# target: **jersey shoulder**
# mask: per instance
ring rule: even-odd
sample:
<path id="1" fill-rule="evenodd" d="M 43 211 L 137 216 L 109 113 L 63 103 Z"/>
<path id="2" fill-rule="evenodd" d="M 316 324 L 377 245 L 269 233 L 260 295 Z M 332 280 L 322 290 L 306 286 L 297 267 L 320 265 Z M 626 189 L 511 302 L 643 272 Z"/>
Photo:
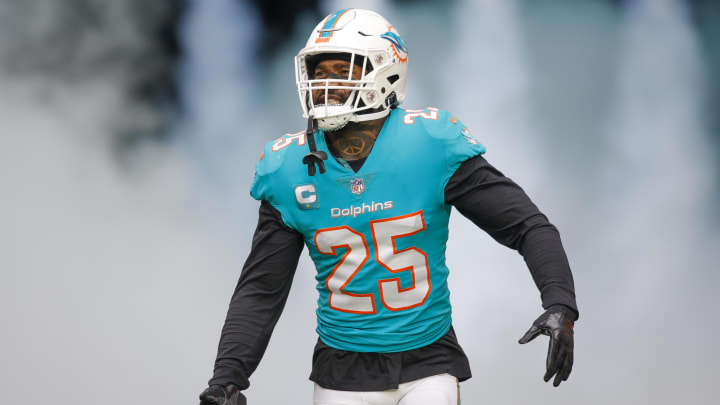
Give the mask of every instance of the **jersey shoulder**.
<path id="1" fill-rule="evenodd" d="M 462 125 L 449 111 L 440 109 L 433 107 L 427 107 L 423 109 L 404 109 L 399 111 L 402 116 L 402 121 L 403 127 L 422 129 L 424 133 L 436 138 L 446 138 L 452 136 L 451 134 L 457 132 L 457 126 Z"/>
<path id="2" fill-rule="evenodd" d="M 264 148 L 259 160 L 256 165 L 256 173 L 263 175 L 272 173 L 280 169 L 289 157 L 288 155 L 296 156 L 298 152 L 298 146 L 304 146 L 306 143 L 306 133 L 303 131 L 292 134 L 286 134 L 277 139 L 267 142 Z"/>
<path id="3" fill-rule="evenodd" d="M 405 109 L 400 111 L 402 115 L 400 126 L 416 133 L 412 135 L 426 136 L 433 140 L 432 144 L 441 143 L 447 159 L 451 165 L 478 154 L 483 154 L 486 150 L 482 143 L 472 136 L 469 129 L 456 117 L 449 111 L 431 107 L 423 109 Z"/>
<path id="4" fill-rule="evenodd" d="M 274 202 L 272 191 L 273 179 L 273 173 L 280 171 L 289 162 L 301 163 L 302 157 L 298 157 L 300 154 L 308 152 L 303 147 L 306 143 L 306 135 L 304 131 L 292 134 L 286 134 L 279 138 L 268 142 L 265 146 L 259 160 L 256 164 L 254 181 L 251 187 L 251 196 L 258 200 L 266 200 L 272 203 Z"/>

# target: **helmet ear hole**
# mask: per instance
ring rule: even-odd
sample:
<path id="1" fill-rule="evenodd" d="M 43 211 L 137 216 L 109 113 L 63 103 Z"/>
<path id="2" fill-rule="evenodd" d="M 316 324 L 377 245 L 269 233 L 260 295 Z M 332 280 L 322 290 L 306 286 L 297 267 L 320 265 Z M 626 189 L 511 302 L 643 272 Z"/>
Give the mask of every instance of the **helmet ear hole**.
<path id="1" fill-rule="evenodd" d="M 393 74 L 395 75 L 388 76 L 388 78 L 387 79 L 390 84 L 394 84 L 398 79 L 399 81 L 399 75 L 397 74 Z"/>
<path id="2" fill-rule="evenodd" d="M 381 93 L 384 94 L 385 94 L 386 90 L 385 87 L 382 87 L 381 89 Z"/>

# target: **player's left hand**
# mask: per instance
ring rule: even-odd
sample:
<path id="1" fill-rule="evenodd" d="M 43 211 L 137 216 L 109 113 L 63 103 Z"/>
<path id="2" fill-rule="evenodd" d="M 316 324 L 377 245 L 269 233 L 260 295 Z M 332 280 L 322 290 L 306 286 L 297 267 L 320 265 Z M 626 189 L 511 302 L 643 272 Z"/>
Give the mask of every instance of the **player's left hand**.
<path id="1" fill-rule="evenodd" d="M 519 341 L 520 345 L 531 341 L 540 334 L 548 335 L 550 339 L 546 365 L 547 370 L 544 379 L 547 382 L 555 375 L 553 386 L 557 387 L 563 381 L 567 380 L 572 369 L 573 361 L 574 331 L 573 332 L 574 316 L 570 310 L 560 305 L 554 305 L 549 308 L 541 315 L 536 319 L 531 327 Z"/>
<path id="2" fill-rule="evenodd" d="M 203 391 L 200 395 L 200 405 L 247 405 L 246 399 L 237 387 L 231 384 L 226 386 L 216 385 L 212 385 Z"/>

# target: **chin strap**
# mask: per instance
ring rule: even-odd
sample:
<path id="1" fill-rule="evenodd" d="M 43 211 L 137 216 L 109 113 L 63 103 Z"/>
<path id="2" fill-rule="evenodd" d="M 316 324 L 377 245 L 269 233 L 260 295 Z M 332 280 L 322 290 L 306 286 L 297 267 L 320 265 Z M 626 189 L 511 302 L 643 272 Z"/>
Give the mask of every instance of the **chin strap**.
<path id="1" fill-rule="evenodd" d="M 308 176 L 314 176 L 316 172 L 315 164 L 317 164 L 321 175 L 326 169 L 324 162 L 328 157 L 324 151 L 317 151 L 314 136 L 316 130 L 315 121 L 312 116 L 308 118 L 308 123 L 306 131 L 306 137 L 310 150 L 310 152 L 303 158 L 302 162 L 308 165 Z"/>

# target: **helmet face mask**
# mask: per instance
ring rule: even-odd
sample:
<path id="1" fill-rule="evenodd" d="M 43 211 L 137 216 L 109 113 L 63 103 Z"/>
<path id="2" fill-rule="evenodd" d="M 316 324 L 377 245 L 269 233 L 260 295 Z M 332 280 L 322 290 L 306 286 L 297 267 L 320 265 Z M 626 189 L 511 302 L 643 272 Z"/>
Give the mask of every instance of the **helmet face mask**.
<path id="1" fill-rule="evenodd" d="M 320 128 L 324 130 L 338 130 L 348 123 L 382 118 L 404 99 L 404 88 L 407 72 L 407 50 L 397 31 L 380 15 L 371 11 L 354 9 L 349 9 L 336 12 L 324 19 L 313 31 L 306 45 L 295 58 L 296 83 L 304 117 L 316 119 Z M 347 61 L 352 65 L 360 66 L 361 76 L 353 79 L 352 68 L 346 79 L 335 76 L 319 79 L 314 79 L 315 67 L 320 61 L 330 59 Z M 352 90 L 343 104 L 316 104 L 314 98 L 318 91 L 324 92 L 326 101 L 333 90 Z"/>

